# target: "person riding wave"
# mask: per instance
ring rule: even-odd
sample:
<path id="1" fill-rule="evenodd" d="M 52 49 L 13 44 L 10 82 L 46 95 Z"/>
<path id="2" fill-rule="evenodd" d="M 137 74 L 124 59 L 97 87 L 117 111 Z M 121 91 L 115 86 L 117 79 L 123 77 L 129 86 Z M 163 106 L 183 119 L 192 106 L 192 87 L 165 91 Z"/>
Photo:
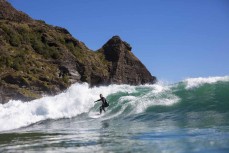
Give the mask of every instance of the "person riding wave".
<path id="1" fill-rule="evenodd" d="M 108 107 L 109 105 L 105 98 L 104 98 L 102 94 L 100 94 L 100 99 L 94 102 L 95 103 L 99 101 L 102 101 L 102 105 L 100 107 L 100 114 L 102 113 L 102 109 L 105 113 L 106 112 L 105 109 L 105 107 Z"/>

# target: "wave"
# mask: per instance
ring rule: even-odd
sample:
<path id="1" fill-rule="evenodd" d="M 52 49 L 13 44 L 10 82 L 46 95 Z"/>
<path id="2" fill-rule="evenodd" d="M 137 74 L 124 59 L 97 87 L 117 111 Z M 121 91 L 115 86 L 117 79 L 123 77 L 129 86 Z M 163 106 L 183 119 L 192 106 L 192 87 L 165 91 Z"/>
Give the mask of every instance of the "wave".
<path id="1" fill-rule="evenodd" d="M 193 87 L 198 87 L 204 84 L 212 84 L 218 82 L 228 82 L 229 80 L 229 76 L 226 76 L 222 77 L 211 77 L 205 78 L 201 77 L 195 78 L 189 78 L 183 81 L 186 85 L 186 89 L 195 88 Z"/>
<path id="2" fill-rule="evenodd" d="M 12 100 L 5 104 L 0 104 L 0 131 L 5 131 L 27 126 L 37 122 L 49 119 L 71 118 L 84 113 L 90 117 L 91 112 L 97 112 L 100 105 L 99 103 L 94 104 L 95 100 L 99 99 L 99 94 L 101 93 L 106 97 L 110 104 L 109 108 L 104 117 L 106 119 L 117 117 L 123 117 L 147 113 L 153 113 L 173 111 L 179 112 L 202 111 L 218 111 L 225 112 L 229 110 L 229 76 L 223 77 L 194 78 L 190 78 L 175 84 L 169 85 L 162 82 L 152 85 L 131 86 L 129 85 L 114 85 L 90 88 L 88 84 L 73 84 L 67 91 L 55 96 L 48 96 L 35 100 L 29 102 L 25 102 Z"/>

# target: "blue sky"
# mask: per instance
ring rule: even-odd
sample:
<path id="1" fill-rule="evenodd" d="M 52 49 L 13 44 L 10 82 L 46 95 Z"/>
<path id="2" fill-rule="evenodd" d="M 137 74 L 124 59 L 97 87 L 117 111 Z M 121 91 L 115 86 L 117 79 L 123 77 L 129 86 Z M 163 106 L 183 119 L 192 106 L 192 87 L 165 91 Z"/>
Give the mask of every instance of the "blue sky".
<path id="1" fill-rule="evenodd" d="M 45 21 L 49 24 L 64 27 L 69 30 L 72 35 L 79 40 L 84 42 L 91 50 L 97 50 L 113 36 L 118 35 L 124 40 L 131 44 L 133 53 L 139 58 L 152 74 L 156 76 L 161 80 L 165 80 L 175 82 L 190 77 L 224 76 L 229 74 L 229 0 L 114 0 L 39 0 L 35 1 L 27 0 L 8 0 L 14 7 L 28 14 L 35 19 L 40 19 Z"/>

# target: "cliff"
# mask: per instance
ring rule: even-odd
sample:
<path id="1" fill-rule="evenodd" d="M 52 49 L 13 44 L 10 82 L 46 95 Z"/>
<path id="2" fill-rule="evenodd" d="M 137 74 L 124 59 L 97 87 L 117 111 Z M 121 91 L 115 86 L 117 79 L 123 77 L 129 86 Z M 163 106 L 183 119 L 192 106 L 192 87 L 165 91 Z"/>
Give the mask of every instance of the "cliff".
<path id="1" fill-rule="evenodd" d="M 22 12 L 15 9 L 5 0 L 0 0 L 0 103 L 4 103 L 11 99 L 18 99 L 26 101 L 41 97 L 43 95 L 54 95 L 64 90 L 72 84 L 76 82 L 87 82 L 92 86 L 98 85 L 119 84 L 126 84 L 137 85 L 147 83 L 154 83 L 156 80 L 139 60 L 134 55 L 131 51 L 131 46 L 127 43 L 121 40 L 121 38 L 117 36 L 112 37 L 108 42 L 104 44 L 102 48 L 97 51 L 92 51 L 82 42 L 72 37 L 70 33 L 66 29 L 46 24 L 44 21 L 38 20 L 34 20 Z"/>
<path id="2" fill-rule="evenodd" d="M 106 61 L 110 64 L 108 68 L 109 70 L 109 77 L 108 82 L 109 84 L 113 83 L 120 84 L 125 84 L 136 85 L 148 83 L 153 83 L 157 79 L 154 77 L 152 77 L 150 73 L 142 63 L 131 51 L 132 47 L 126 42 L 121 40 L 122 39 L 118 36 L 113 36 L 98 52 L 104 55 Z"/>

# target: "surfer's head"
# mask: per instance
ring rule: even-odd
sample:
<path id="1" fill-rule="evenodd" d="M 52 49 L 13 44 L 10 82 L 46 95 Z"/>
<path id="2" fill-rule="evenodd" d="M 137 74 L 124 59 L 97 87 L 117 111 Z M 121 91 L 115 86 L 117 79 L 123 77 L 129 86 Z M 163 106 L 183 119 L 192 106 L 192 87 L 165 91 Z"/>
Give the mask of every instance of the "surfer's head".
<path id="1" fill-rule="evenodd" d="M 104 97 L 102 96 L 104 95 L 100 94 L 100 98 Z"/>

